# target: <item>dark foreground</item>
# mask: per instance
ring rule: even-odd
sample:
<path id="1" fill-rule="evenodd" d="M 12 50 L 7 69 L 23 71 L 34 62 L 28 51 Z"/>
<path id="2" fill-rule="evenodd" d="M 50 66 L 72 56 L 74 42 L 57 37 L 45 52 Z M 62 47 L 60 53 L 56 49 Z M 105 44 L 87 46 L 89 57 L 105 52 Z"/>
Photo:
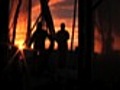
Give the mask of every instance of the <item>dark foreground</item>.
<path id="1" fill-rule="evenodd" d="M 69 89 L 72 90 L 76 90 L 83 89 L 81 88 L 87 89 L 87 88 L 96 90 L 107 89 L 111 89 L 120 88 L 120 55 L 118 51 L 118 53 L 114 53 L 107 55 L 99 55 L 95 54 L 93 60 L 92 59 L 90 70 L 91 70 L 89 74 L 91 76 L 90 80 L 92 81 L 88 82 L 84 81 L 86 82 L 80 80 L 81 73 L 79 69 L 79 65 L 81 65 L 77 62 L 81 59 L 78 58 L 78 53 L 74 52 L 68 52 L 65 67 L 62 68 L 58 66 L 58 53 L 59 52 L 55 51 L 50 55 L 48 66 L 47 68 L 45 67 L 39 67 L 39 71 L 38 69 L 38 65 L 36 61 L 32 58 L 33 53 L 26 53 L 26 60 L 18 60 L 18 58 L 15 58 L 12 63 L 3 70 L 0 77 L 2 77 L 0 79 L 1 85 L 0 90 L 12 89 L 17 90 L 44 90 L 48 89 L 63 90 Z M 85 78 L 84 75 L 83 78 Z"/>
<path id="2" fill-rule="evenodd" d="M 94 89 L 116 89 L 116 88 L 120 89 L 120 52 L 113 52 L 115 53 L 111 53 L 107 55 L 96 55 L 92 63 L 92 70 L 91 68 L 92 76 L 91 74 L 92 78 L 92 85 Z"/>
<path id="3" fill-rule="evenodd" d="M 77 81 L 78 79 L 78 65 L 77 61 L 78 59 L 76 54 L 72 52 L 70 52 L 68 53 L 65 67 L 61 68 L 58 65 L 58 55 L 57 51 L 54 51 L 50 56 L 50 57 L 47 69 L 46 67 L 40 67 L 39 65 L 39 71 L 38 69 L 38 65 L 36 61 L 31 57 L 33 57 L 32 55 L 34 54 L 26 52 L 25 55 L 26 55 L 26 59 L 24 60 L 19 60 L 19 58 L 18 57 L 13 59 L 12 63 L 9 63 L 8 66 L 5 67 L 4 70 L 2 70 L 1 78 L 0 83 L 1 81 L 1 85 L 0 90 L 12 89 L 17 90 L 40 90 L 40 89 L 44 90 L 48 89 L 63 90 L 69 89 L 74 90 L 78 90 L 79 86 Z"/>

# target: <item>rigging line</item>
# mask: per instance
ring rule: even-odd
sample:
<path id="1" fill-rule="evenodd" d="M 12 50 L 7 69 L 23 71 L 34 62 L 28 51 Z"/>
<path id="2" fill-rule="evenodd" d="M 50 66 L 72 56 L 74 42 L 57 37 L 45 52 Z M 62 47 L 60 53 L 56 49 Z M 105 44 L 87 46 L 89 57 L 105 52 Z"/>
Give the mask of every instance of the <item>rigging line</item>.
<path id="1" fill-rule="evenodd" d="M 3 70 L 5 72 L 8 68 L 9 70 L 9 68 L 15 59 L 15 57 L 18 55 L 19 51 L 20 50 L 17 50 L 7 63 L 7 64 Z"/>
<path id="2" fill-rule="evenodd" d="M 42 16 L 41 13 L 40 13 L 33 26 L 31 29 L 31 31 L 34 29 L 36 25 L 39 21 L 40 17 Z"/>
<path id="3" fill-rule="evenodd" d="M 32 15 L 31 10 L 32 4 L 32 0 L 29 0 L 28 3 L 28 14 L 27 27 L 27 31 L 26 36 L 25 43 L 28 43 L 29 38 L 30 40 L 31 28 L 31 13 Z"/>

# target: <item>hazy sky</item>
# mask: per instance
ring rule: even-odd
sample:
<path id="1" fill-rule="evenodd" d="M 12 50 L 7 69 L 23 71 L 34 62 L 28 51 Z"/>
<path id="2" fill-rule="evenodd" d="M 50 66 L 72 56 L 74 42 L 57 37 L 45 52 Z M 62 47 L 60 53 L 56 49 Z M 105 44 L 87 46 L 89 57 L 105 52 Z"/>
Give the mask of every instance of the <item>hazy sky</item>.
<path id="1" fill-rule="evenodd" d="M 114 39 L 113 48 L 118 50 L 119 49 L 120 51 L 120 9 L 119 11 L 120 4 L 120 0 L 102 0 L 104 1 L 100 4 L 96 10 L 96 12 L 98 16 L 96 16 L 100 19 L 96 21 L 98 22 L 96 23 L 99 23 L 99 20 L 101 20 L 102 24 L 103 25 L 99 27 L 103 27 L 101 28 L 105 30 L 102 31 L 106 32 L 109 28 L 112 30 L 112 35 Z M 102 46 L 100 44 L 101 42 L 100 35 L 96 35 L 97 38 L 100 38 L 95 40 L 97 40 L 99 44 L 98 46 Z"/>
<path id="2" fill-rule="evenodd" d="M 102 20 L 103 26 L 100 27 L 108 28 L 109 24 L 109 17 L 111 17 L 111 24 L 110 26 L 112 29 L 114 40 L 113 47 L 116 49 L 120 49 L 120 12 L 119 8 L 120 0 L 103 0 L 103 1 L 100 6 L 95 10 L 98 11 L 99 11 L 98 17 Z M 65 22 L 66 26 L 66 28 L 71 36 L 71 35 L 72 33 L 73 15 L 73 8 L 74 0 L 49 0 L 49 5 L 53 20 L 55 28 L 55 32 L 56 32 L 60 29 L 59 28 L 61 22 Z M 27 28 L 27 5 L 28 7 L 27 1 L 29 0 L 22 0 L 22 5 L 20 11 L 19 17 L 18 20 L 17 29 L 16 44 L 19 45 L 23 43 L 25 39 Z M 40 12 L 40 7 L 39 0 L 32 0 L 32 25 L 37 18 Z M 102 45 L 101 44 L 101 36 L 99 32 L 97 27 L 95 27 L 95 50 L 100 53 Z M 77 45 L 78 46 L 78 14 L 77 15 L 76 22 L 76 26 L 74 40 L 74 49 Z M 10 0 L 14 3 L 11 6 L 11 14 L 10 16 L 11 20 L 10 20 L 12 24 L 12 22 L 13 18 L 16 6 L 17 6 L 18 0 Z M 70 38 L 68 42 L 70 48 L 71 38 L 71 37 Z M 12 31 L 10 31 L 10 36 L 12 33 Z M 104 29 L 105 32 L 108 29 Z M 12 26 L 11 23 L 10 26 Z"/>

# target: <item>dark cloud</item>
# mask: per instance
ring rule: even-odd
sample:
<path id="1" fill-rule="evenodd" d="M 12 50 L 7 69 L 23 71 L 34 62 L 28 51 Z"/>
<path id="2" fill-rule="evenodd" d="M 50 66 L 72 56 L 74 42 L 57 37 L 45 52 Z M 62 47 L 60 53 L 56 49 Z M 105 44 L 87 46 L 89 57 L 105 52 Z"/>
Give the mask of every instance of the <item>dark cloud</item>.
<path id="1" fill-rule="evenodd" d="M 53 6 L 57 8 L 63 7 L 66 6 L 66 7 L 72 5 L 73 5 L 74 1 L 75 0 L 61 0 L 61 2 L 56 3 L 51 6 Z"/>
<path id="2" fill-rule="evenodd" d="M 65 19 L 70 18 L 72 18 L 73 15 L 72 10 L 64 9 L 60 9 L 58 10 L 56 9 L 52 11 L 55 18 L 56 17 L 60 19 L 64 19 L 65 17 Z"/>
<path id="3" fill-rule="evenodd" d="M 64 19 L 64 18 L 68 19 L 66 18 L 72 18 L 73 14 L 73 8 L 74 0 L 60 0 L 62 1 L 55 4 L 51 5 L 52 12 L 55 17 Z"/>

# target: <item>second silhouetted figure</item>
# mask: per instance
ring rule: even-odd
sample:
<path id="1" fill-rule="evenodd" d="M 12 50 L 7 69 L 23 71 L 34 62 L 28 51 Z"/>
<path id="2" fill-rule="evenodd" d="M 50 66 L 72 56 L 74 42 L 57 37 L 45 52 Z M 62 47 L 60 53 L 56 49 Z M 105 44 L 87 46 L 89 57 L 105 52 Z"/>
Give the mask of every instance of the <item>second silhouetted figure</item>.
<path id="1" fill-rule="evenodd" d="M 68 45 L 67 42 L 69 38 L 69 34 L 67 30 L 65 28 L 65 23 L 61 23 L 61 28 L 56 34 L 56 40 L 58 44 L 59 58 L 59 63 L 58 63 L 60 67 L 64 67 L 65 65 L 67 54 L 68 49 Z"/>

